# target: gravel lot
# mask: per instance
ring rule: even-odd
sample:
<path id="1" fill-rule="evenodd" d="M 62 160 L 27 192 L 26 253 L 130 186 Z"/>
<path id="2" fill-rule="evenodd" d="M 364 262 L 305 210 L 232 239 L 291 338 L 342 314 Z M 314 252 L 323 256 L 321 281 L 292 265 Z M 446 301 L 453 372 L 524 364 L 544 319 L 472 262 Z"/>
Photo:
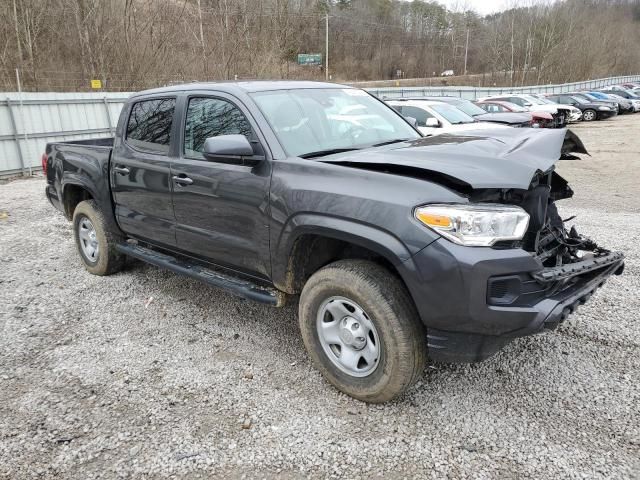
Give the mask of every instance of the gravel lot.
<path id="1" fill-rule="evenodd" d="M 574 223 L 601 244 L 627 253 L 625 275 L 611 279 L 599 293 L 555 332 L 518 340 L 487 362 L 469 366 L 431 365 L 418 385 L 403 398 L 387 405 L 367 405 L 336 392 L 309 363 L 297 328 L 296 305 L 279 310 L 241 300 L 188 279 L 133 261 L 125 272 L 105 278 L 88 275 L 81 266 L 72 240 L 71 225 L 44 200 L 44 179 L 18 180 L 0 186 L 0 478 L 111 478 L 310 477 L 372 478 L 410 476 L 440 478 L 640 478 L 640 322 L 640 280 L 640 114 L 574 127 L 593 155 L 580 161 L 560 163 L 559 169 L 577 191 L 574 199 L 562 202 L 562 215 L 578 215 Z"/>

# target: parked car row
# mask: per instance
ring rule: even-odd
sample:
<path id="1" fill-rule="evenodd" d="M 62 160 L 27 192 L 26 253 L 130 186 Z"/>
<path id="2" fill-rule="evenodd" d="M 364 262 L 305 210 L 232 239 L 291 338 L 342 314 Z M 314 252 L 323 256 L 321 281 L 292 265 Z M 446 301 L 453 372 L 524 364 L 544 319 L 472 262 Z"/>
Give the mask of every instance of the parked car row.
<path id="1" fill-rule="evenodd" d="M 563 128 L 574 122 L 603 120 L 624 113 L 640 112 L 640 84 L 629 83 L 603 88 L 599 90 L 550 94 L 507 94 L 485 97 L 473 101 L 451 96 L 425 96 L 412 98 L 386 99 L 387 103 L 403 115 L 412 119 L 420 132 L 427 136 L 445 133 L 506 127 Z"/>

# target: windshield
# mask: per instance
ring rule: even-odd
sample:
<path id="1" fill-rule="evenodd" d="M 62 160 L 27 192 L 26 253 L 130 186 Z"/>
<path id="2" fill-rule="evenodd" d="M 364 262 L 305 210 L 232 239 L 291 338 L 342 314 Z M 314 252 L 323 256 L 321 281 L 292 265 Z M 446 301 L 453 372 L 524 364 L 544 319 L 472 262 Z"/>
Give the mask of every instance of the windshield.
<path id="1" fill-rule="evenodd" d="M 459 124 L 474 123 L 475 121 L 473 118 L 454 106 L 447 104 L 434 104 L 430 106 L 434 111 L 442 116 L 446 120 L 452 124 Z"/>
<path id="2" fill-rule="evenodd" d="M 471 102 L 465 101 L 456 102 L 451 104 L 468 115 L 474 116 L 488 113 L 482 109 Z"/>
<path id="3" fill-rule="evenodd" d="M 530 111 L 526 108 L 516 104 L 509 102 L 504 102 L 503 104 L 510 110 L 513 112 L 527 112 Z"/>
<path id="4" fill-rule="evenodd" d="M 355 89 L 327 88 L 325 89 L 299 89 L 256 92 L 251 95 L 288 155 L 293 156 L 300 156 L 305 154 L 364 148 L 396 140 L 420 138 L 420 134 L 392 109 L 362 90 Z"/>
<path id="5" fill-rule="evenodd" d="M 528 95 L 524 95 L 521 97 L 527 100 L 531 103 L 535 105 L 543 105 L 549 103 L 553 103 L 551 102 L 546 102 L 538 98 L 531 96 Z"/>

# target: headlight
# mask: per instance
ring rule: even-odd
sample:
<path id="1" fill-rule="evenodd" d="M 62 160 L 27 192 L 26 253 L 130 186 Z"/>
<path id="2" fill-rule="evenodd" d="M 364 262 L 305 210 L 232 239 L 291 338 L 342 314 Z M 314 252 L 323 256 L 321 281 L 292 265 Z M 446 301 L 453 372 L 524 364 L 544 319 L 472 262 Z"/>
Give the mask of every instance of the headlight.
<path id="1" fill-rule="evenodd" d="M 509 206 L 498 204 L 454 205 L 440 204 L 434 204 L 416 208 L 415 213 L 415 218 L 449 240 L 461 245 L 470 246 L 490 246 L 499 241 L 510 240 L 520 240 L 527 231 L 529 216 L 522 208 L 515 206 Z"/>
<path id="2" fill-rule="evenodd" d="M 599 110 L 607 111 L 611 110 L 610 107 L 605 106 L 601 106 L 600 105 Z"/>

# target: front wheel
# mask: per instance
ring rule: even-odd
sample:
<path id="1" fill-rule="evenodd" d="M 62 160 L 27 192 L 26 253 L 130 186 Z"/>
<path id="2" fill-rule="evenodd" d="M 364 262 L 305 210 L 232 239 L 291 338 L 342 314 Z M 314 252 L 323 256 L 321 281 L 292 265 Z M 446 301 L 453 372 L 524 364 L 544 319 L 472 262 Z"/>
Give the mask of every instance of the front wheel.
<path id="1" fill-rule="evenodd" d="M 301 294 L 299 309 L 299 321 L 303 339 L 312 361 L 329 382 L 343 392 L 359 400 L 376 403 L 388 401 L 404 392 L 420 377 L 425 367 L 427 355 L 425 332 L 409 293 L 398 278 L 380 265 L 365 260 L 342 260 L 326 266 L 310 277 Z"/>
<path id="2" fill-rule="evenodd" d="M 116 245 L 120 237 L 111 232 L 102 213 L 94 200 L 87 200 L 79 203 L 74 210 L 73 219 L 73 228 L 76 245 L 82 261 L 86 270 L 95 275 L 109 275 L 122 269 L 125 261 L 125 256 L 116 251 Z"/>
<path id="3" fill-rule="evenodd" d="M 591 121 L 596 120 L 597 116 L 597 114 L 594 110 L 588 109 L 583 112 L 583 120 L 586 121 Z"/>

